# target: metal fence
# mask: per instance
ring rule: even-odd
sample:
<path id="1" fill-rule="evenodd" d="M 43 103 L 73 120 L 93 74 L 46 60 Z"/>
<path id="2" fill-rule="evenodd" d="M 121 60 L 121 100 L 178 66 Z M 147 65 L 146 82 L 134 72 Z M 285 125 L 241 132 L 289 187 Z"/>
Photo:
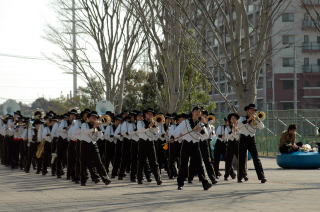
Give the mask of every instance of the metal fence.
<path id="1" fill-rule="evenodd" d="M 266 128 L 257 132 L 256 141 L 258 150 L 262 155 L 267 156 L 276 156 L 278 149 L 279 140 L 282 132 L 285 131 L 290 124 L 296 124 L 298 128 L 297 133 L 297 141 L 301 141 L 305 144 L 307 143 L 314 146 L 320 141 L 320 136 L 316 134 L 319 129 L 320 125 L 320 110 L 298 110 L 295 114 L 294 110 L 278 110 L 274 111 L 266 111 L 267 118 L 264 122 Z M 228 114 L 217 114 L 218 122 L 220 125 L 223 121 L 223 118 Z"/>

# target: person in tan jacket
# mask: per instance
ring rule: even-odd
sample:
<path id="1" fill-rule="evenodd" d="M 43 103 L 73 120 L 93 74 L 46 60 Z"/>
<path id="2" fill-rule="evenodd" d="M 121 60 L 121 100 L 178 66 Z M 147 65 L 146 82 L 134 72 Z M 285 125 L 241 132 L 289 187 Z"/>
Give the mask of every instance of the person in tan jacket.
<path id="1" fill-rule="evenodd" d="M 280 139 L 279 145 L 279 149 L 280 153 L 288 153 L 295 152 L 299 150 L 299 146 L 296 143 L 296 136 L 297 126 L 293 124 L 291 125 L 289 125 L 288 130 L 283 132 Z"/>

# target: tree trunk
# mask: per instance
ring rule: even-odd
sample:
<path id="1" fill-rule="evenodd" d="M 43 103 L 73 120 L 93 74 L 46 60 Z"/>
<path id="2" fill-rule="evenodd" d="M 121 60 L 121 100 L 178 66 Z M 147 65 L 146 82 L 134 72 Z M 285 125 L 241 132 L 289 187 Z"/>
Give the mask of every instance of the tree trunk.
<path id="1" fill-rule="evenodd" d="M 244 107 L 251 103 L 255 103 L 256 99 L 257 91 L 256 87 L 256 83 L 253 83 L 250 87 L 242 86 L 241 87 L 236 89 L 236 91 L 238 98 L 238 102 L 239 106 L 238 113 L 241 115 L 245 114 Z"/>

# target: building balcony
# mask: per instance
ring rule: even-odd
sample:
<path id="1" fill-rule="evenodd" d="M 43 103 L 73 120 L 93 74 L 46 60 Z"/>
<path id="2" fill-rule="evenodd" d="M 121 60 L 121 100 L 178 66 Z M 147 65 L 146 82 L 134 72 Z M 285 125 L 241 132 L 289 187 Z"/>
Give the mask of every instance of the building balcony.
<path id="1" fill-rule="evenodd" d="M 303 65 L 302 68 L 303 72 L 306 73 L 320 73 L 320 65 L 316 64 L 311 64 L 307 65 Z"/>
<path id="2" fill-rule="evenodd" d="M 302 52 L 306 53 L 311 52 L 320 52 L 320 43 L 314 42 L 310 42 L 308 43 L 303 43 L 302 46 Z"/>
<path id="3" fill-rule="evenodd" d="M 303 20 L 302 25 L 302 29 L 305 30 L 318 30 L 316 29 L 320 28 L 320 21 L 315 22 L 311 20 Z"/>
<path id="4" fill-rule="evenodd" d="M 320 6 L 320 0 L 304 0 L 303 3 L 303 5 L 308 6 L 312 6 L 312 7 L 316 6 Z"/>

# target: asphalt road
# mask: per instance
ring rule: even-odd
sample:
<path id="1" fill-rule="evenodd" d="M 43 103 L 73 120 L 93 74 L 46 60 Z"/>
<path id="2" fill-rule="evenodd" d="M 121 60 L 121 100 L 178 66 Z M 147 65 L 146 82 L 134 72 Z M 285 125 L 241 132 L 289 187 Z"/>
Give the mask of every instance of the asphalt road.
<path id="1" fill-rule="evenodd" d="M 177 191 L 176 180 L 169 180 L 165 175 L 163 178 L 164 182 L 162 186 L 157 186 L 155 182 L 138 185 L 127 180 L 122 181 L 114 180 L 108 187 L 101 183 L 96 185 L 90 182 L 85 188 L 64 179 L 59 179 L 49 176 L 36 175 L 34 172 L 30 174 L 0 166 L 0 211 L 122 211 L 150 211 L 154 212 L 161 211 L 169 212 L 174 211 L 198 211 L 202 212 L 209 211 L 266 211 L 270 212 L 281 211 L 319 211 L 320 183 L 320 170 L 283 170 L 276 165 L 275 159 L 262 159 L 262 163 L 265 169 L 265 174 L 269 181 L 265 184 L 260 184 L 253 169 L 252 161 L 249 161 L 249 181 L 241 184 L 231 181 L 226 182 L 222 180 L 208 191 L 204 191 L 196 178 L 192 185 L 186 184 L 183 191 Z M 225 166 L 222 162 L 221 167 Z"/>

